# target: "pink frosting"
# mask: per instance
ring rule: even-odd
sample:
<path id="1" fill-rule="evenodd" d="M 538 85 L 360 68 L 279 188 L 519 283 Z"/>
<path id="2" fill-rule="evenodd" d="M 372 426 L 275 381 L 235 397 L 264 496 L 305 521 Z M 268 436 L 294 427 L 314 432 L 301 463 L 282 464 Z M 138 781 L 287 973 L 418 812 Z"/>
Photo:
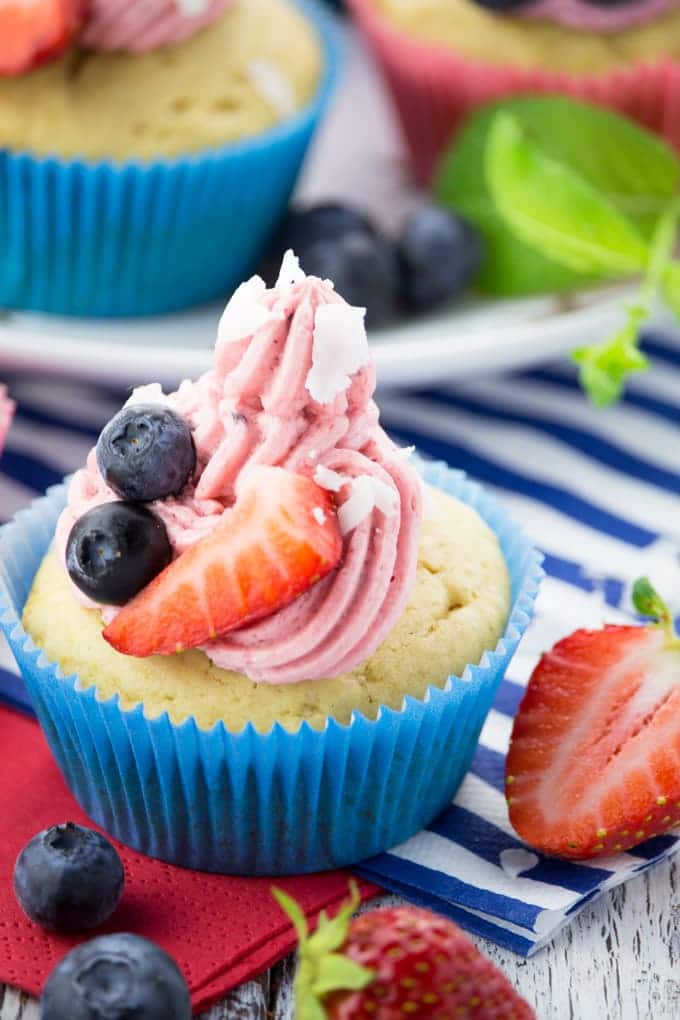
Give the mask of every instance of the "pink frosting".
<path id="1" fill-rule="evenodd" d="M 100 50 L 121 50 L 140 53 L 160 47 L 179 43 L 213 22 L 232 4 L 234 0 L 89 0 L 88 12 L 80 38 L 82 46 Z"/>
<path id="2" fill-rule="evenodd" d="M 9 398 L 6 387 L 0 383 L 0 451 L 1 453 L 8 432 L 11 424 L 15 408 L 14 402 Z"/>
<path id="3" fill-rule="evenodd" d="M 403 611 L 414 581 L 422 507 L 419 477 L 405 455 L 380 428 L 374 396 L 375 373 L 360 315 L 356 315 L 360 328 L 352 356 L 362 361 L 338 389 L 337 348 L 331 350 L 331 363 L 319 366 L 316 346 L 321 318 L 336 324 L 337 313 L 317 312 L 328 305 L 350 309 L 328 283 L 296 271 L 294 278 L 270 291 L 257 278 L 240 288 L 224 314 L 216 347 L 214 367 L 194 382 L 185 381 L 167 401 L 191 423 L 198 456 L 197 475 L 179 498 L 153 504 L 152 508 L 164 522 L 176 555 L 212 530 L 233 501 L 236 488 L 247 470 L 258 464 L 277 465 L 314 477 L 328 488 L 339 485 L 336 497 L 340 521 L 347 525 L 340 567 L 280 612 L 208 644 L 204 649 L 217 666 L 245 673 L 256 682 L 283 683 L 334 676 L 356 667 L 378 647 Z M 93 450 L 85 468 L 76 473 L 69 488 L 68 504 L 58 523 L 56 545 L 63 558 L 68 535 L 75 520 L 90 508 L 115 497 L 102 480 Z M 316 366 L 317 378 L 337 391 L 323 402 L 309 372 Z M 357 511 L 357 491 L 375 488 L 376 502 Z M 256 323 L 250 331 L 239 333 L 239 319 Z M 107 621 L 115 616 L 116 608 L 100 606 Z"/>
<path id="4" fill-rule="evenodd" d="M 517 13 L 526 18 L 554 21 L 571 28 L 603 33 L 614 33 L 635 25 L 657 18 L 679 6 L 680 0 L 633 0 L 610 7 L 598 6 L 585 0 L 538 0 L 526 7 L 522 7 Z"/>

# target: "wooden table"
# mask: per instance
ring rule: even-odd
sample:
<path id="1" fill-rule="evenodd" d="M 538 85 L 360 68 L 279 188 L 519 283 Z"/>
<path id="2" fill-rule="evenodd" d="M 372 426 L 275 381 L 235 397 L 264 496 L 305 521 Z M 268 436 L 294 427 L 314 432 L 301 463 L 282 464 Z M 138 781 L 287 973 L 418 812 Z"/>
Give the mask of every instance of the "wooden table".
<path id="1" fill-rule="evenodd" d="M 475 940 L 482 950 L 492 957 L 536 1010 L 538 1020 L 679 1020 L 680 1008 L 680 862 L 667 861 L 626 884 L 588 908 L 549 947 L 531 960 L 524 960 L 482 939 Z M 293 1020 L 291 989 L 295 963 L 289 958 L 258 979 L 233 992 L 224 1003 L 205 1014 L 201 1020 Z M 0 986 L 0 1020 L 39 1020 L 39 1005 L 24 995 Z"/>

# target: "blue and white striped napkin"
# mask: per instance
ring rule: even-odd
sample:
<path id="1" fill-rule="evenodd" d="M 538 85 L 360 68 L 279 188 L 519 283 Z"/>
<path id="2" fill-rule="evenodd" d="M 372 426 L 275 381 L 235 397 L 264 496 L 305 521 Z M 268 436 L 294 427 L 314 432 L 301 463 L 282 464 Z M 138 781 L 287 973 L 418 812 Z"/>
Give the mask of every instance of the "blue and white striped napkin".
<path id="1" fill-rule="evenodd" d="M 384 423 L 403 445 L 415 444 L 423 454 L 441 458 L 479 479 L 506 504 L 544 551 L 547 576 L 537 605 L 537 616 L 511 666 L 483 732 L 473 766 L 454 802 L 430 827 L 402 845 L 363 864 L 361 873 L 405 898 L 448 914 L 463 926 L 525 956 L 542 947 L 585 903 L 680 848 L 680 837 L 658 836 L 629 853 L 578 864 L 547 859 L 523 846 L 509 826 L 503 791 L 504 757 L 515 712 L 532 669 L 542 651 L 574 629 L 620 618 L 629 605 L 629 591 L 635 577 L 646 572 L 676 608 L 680 608 L 680 348 L 656 338 L 645 345 L 654 369 L 635 380 L 624 403 L 603 413 L 591 409 L 581 396 L 570 368 L 563 364 L 501 380 L 470 381 L 417 393 L 380 396 Z M 20 408 L 0 468 L 0 516 L 5 518 L 82 462 L 101 425 L 121 405 L 121 394 L 102 387 L 17 376 L 9 381 Z M 20 704 L 26 698 L 7 658 L 0 673 L 0 694 Z"/>

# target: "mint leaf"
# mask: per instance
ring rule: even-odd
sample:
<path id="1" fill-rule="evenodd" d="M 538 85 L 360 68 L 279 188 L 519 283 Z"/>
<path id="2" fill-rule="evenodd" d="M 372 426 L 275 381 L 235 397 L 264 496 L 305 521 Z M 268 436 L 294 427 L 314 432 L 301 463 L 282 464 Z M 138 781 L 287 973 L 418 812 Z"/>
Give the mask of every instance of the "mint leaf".
<path id="1" fill-rule="evenodd" d="M 676 198 L 668 203 L 667 207 L 658 219 L 651 241 L 648 269 L 642 290 L 643 300 L 651 301 L 668 276 L 672 263 L 672 257 L 675 247 L 680 216 L 680 198 Z"/>
<path id="2" fill-rule="evenodd" d="M 648 369 L 648 361 L 637 346 L 640 323 L 646 316 L 638 306 L 632 306 L 628 311 L 628 321 L 613 337 L 601 343 L 574 351 L 571 357 L 580 365 L 580 382 L 592 402 L 599 407 L 609 406 L 621 397 L 627 377 L 634 372 Z"/>
<path id="3" fill-rule="evenodd" d="M 489 130 L 498 110 L 510 112 L 544 155 L 575 171 L 633 223 L 644 238 L 650 239 L 659 216 L 671 198 L 676 195 L 680 178 L 680 162 L 671 149 L 662 141 L 624 117 L 604 109 L 564 97 L 516 97 L 482 108 L 470 119 L 440 163 L 435 186 L 439 200 L 462 213 L 478 226 L 486 241 L 487 257 L 478 281 L 480 289 L 489 294 L 508 295 L 570 291 L 605 278 L 608 274 L 576 272 L 522 243 L 495 207 L 485 176 L 484 161 Z"/>
<path id="4" fill-rule="evenodd" d="M 680 263 L 676 261 L 666 266 L 662 279 L 661 288 L 664 299 L 676 316 L 680 317 Z"/>
<path id="5" fill-rule="evenodd" d="M 574 270 L 596 274 L 629 275 L 644 269 L 648 258 L 647 243 L 631 222 L 574 170 L 545 155 L 535 143 L 531 142 L 519 123 L 510 113 L 499 113 L 492 124 L 488 137 L 485 167 L 491 195 L 500 213 L 520 239 L 549 258 Z"/>
<path id="6" fill-rule="evenodd" d="M 620 398 L 629 374 L 638 371 L 646 371 L 649 362 L 639 349 L 640 331 L 646 320 L 650 317 L 655 299 L 660 287 L 666 286 L 672 267 L 677 264 L 670 262 L 675 245 L 680 215 L 680 199 L 674 198 L 658 220 L 650 246 L 647 272 L 641 286 L 638 301 L 627 306 L 627 320 L 624 326 L 611 338 L 601 343 L 574 351 L 572 357 L 580 366 L 580 382 L 595 406 L 605 407 Z"/>

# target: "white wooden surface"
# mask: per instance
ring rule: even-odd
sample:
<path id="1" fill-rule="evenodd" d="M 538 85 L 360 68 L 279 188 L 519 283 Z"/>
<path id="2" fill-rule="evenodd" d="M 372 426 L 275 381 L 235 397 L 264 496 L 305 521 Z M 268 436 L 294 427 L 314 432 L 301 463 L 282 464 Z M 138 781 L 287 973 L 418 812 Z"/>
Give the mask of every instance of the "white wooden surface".
<path id="1" fill-rule="evenodd" d="M 480 938 L 474 941 L 500 966 L 535 1009 L 538 1020 L 678 1020 L 680 1016 L 680 861 L 664 863 L 617 889 L 589 907 L 545 950 L 527 961 Z M 204 1016 L 201 1020 L 294 1020 L 290 992 L 294 964 L 289 958 L 257 981 L 249 982 Z M 39 1020 L 39 1006 L 24 995 L 0 986 L 0 1020 Z"/>

